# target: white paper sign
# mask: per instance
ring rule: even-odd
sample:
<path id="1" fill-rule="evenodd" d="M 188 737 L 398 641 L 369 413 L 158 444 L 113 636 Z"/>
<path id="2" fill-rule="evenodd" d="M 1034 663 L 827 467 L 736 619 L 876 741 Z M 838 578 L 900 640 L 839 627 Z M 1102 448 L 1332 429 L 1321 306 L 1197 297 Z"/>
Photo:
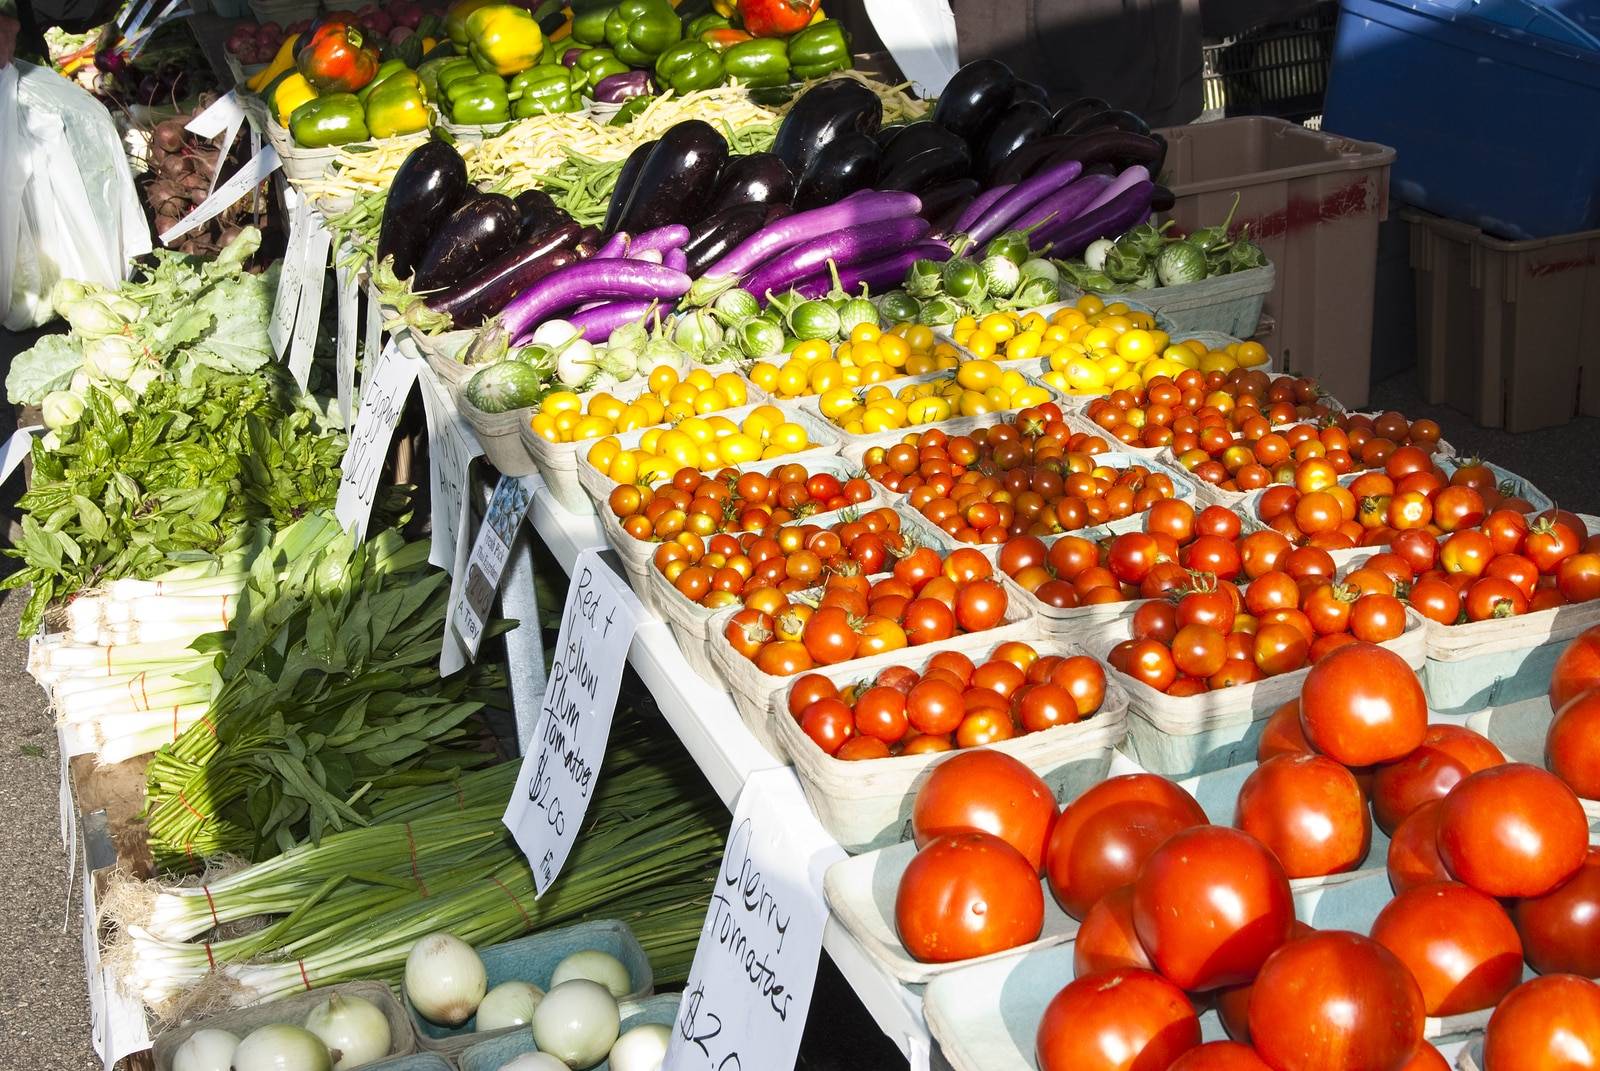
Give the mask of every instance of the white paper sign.
<path id="1" fill-rule="evenodd" d="M 163 244 L 167 244 L 202 225 L 230 207 L 272 174 L 282 165 L 275 148 L 268 144 L 179 222 L 159 236 Z"/>
<path id="2" fill-rule="evenodd" d="M 324 226 L 319 212 L 308 212 L 308 234 L 301 264 L 302 280 L 288 362 L 291 374 L 301 390 L 305 390 L 314 354 L 317 334 L 321 324 L 322 302 L 328 258 L 332 240 L 331 232 Z"/>
<path id="3" fill-rule="evenodd" d="M 418 374 L 420 361 L 404 356 L 392 342 L 367 371 L 362 383 L 360 402 L 354 429 L 350 433 L 346 452 L 341 462 L 341 477 L 336 502 L 336 516 L 343 527 L 354 532 L 359 540 L 364 538 L 379 480 L 392 438 Z"/>
<path id="4" fill-rule="evenodd" d="M 821 886 L 824 868 L 843 854 L 812 822 L 797 830 L 794 816 L 810 812 L 791 769 L 769 769 L 752 774 L 739 795 L 724 855 L 662 1071 L 786 1071 L 794 1066 L 810 1004 L 827 912 Z"/>
<path id="5" fill-rule="evenodd" d="M 347 432 L 351 425 L 355 369 L 358 341 L 358 321 L 360 294 L 356 273 L 342 266 L 336 266 L 336 284 L 338 288 L 338 313 L 336 351 L 336 391 L 342 426 Z"/>
<path id="6" fill-rule="evenodd" d="M 280 268 L 277 293 L 268 327 L 275 354 L 281 358 L 288 350 L 295 318 L 297 314 L 304 273 L 303 263 L 310 235 L 310 218 L 311 210 L 308 200 L 299 197 L 290 187 L 283 192 L 290 226 L 284 255 Z"/>
<path id="7" fill-rule="evenodd" d="M 367 290 L 368 297 L 365 328 L 365 339 L 361 357 L 363 371 L 375 360 L 382 344 L 382 322 L 383 316 L 381 298 L 377 287 L 369 283 Z"/>
<path id="8" fill-rule="evenodd" d="M 496 485 L 486 515 L 465 565 L 464 576 L 459 571 L 453 578 L 450 617 L 456 633 L 464 643 L 470 656 L 475 657 L 513 542 L 531 501 L 532 491 L 527 478 L 502 476 Z"/>
<path id="9" fill-rule="evenodd" d="M 908 1060 L 910 1071 L 931 1071 L 931 1056 L 929 1043 L 925 1039 L 918 1037 L 909 1037 L 908 1042 Z"/>
<path id="10" fill-rule="evenodd" d="M 596 788 L 612 722 L 624 663 L 644 609 L 632 592 L 593 547 L 580 552 L 573 566 L 556 652 L 541 707 L 504 820 L 532 867 L 537 896 L 542 896 L 561 873 Z"/>
<path id="11" fill-rule="evenodd" d="M 31 453 L 32 440 L 35 435 L 41 435 L 46 431 L 42 424 L 17 428 L 0 449 L 0 484 L 5 483 Z"/>
<path id="12" fill-rule="evenodd" d="M 230 90 L 188 123 L 185 129 L 203 138 L 220 138 L 217 163 L 208 186 L 208 196 L 215 190 L 218 177 L 239 130 L 246 118 L 244 111 L 239 103 L 236 91 Z"/>
<path id="13" fill-rule="evenodd" d="M 430 369 L 423 367 L 420 375 L 429 434 L 430 485 L 432 532 L 429 562 L 453 573 L 458 542 L 465 532 L 469 467 L 472 459 L 482 455 L 483 451 L 471 428 L 462 417 L 447 390 L 443 389 Z"/>

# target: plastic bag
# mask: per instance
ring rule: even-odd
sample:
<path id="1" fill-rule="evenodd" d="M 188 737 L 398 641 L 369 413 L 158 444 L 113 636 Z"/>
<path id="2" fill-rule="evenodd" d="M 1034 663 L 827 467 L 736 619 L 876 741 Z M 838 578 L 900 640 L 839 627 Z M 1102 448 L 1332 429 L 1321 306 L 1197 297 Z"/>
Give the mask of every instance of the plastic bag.
<path id="1" fill-rule="evenodd" d="M 10 330 L 23 330 L 42 324 L 54 315 L 47 296 L 60 277 L 113 286 L 125 278 L 131 260 L 152 250 L 150 235 L 119 134 L 108 112 L 94 97 L 49 70 L 18 62 L 0 70 L 0 323 Z"/>

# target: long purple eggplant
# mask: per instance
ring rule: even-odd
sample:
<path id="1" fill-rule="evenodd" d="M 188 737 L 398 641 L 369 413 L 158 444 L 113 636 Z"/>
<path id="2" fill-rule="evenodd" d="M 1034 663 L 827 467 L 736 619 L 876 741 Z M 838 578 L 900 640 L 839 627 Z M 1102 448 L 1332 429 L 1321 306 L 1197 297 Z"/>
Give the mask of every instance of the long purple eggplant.
<path id="1" fill-rule="evenodd" d="M 974 224 L 980 220 L 991 207 L 1014 188 L 1014 184 L 1003 184 L 991 188 L 978 195 L 959 216 L 952 228 L 958 233 L 964 233 Z"/>
<path id="2" fill-rule="evenodd" d="M 1033 235 L 1029 244 L 1037 250 L 1049 245 L 1052 256 L 1067 258 L 1078 256 L 1092 242 L 1100 238 L 1120 235 L 1149 215 L 1154 184 L 1146 180 L 1125 189 L 1116 197 L 1092 211 L 1080 215 L 1076 218 L 1048 225 Z"/>
<path id="3" fill-rule="evenodd" d="M 1123 191 L 1141 182 L 1152 181 L 1149 173 L 1143 166 L 1135 165 L 1124 170 L 1093 200 L 1085 207 L 1084 212 L 1089 212 L 1112 200 Z"/>
<path id="4" fill-rule="evenodd" d="M 1019 224 L 1015 222 L 1032 207 L 1062 190 L 1080 176 L 1083 166 L 1075 161 L 1067 161 L 1048 168 L 1026 181 L 1018 183 L 1009 193 L 995 202 L 985 214 L 966 232 L 974 243 L 983 243 L 1002 231 Z"/>
<path id="5" fill-rule="evenodd" d="M 772 206 L 765 203 L 754 201 L 730 206 L 712 214 L 696 225 L 690 238 L 683 248 L 688 260 L 689 272 L 696 275 L 707 265 L 722 257 L 740 243 L 762 229 L 768 223 L 768 211 Z"/>
<path id="6" fill-rule="evenodd" d="M 604 342 L 614 330 L 627 324 L 643 320 L 653 307 L 658 307 L 660 303 L 655 301 L 620 300 L 595 304 L 567 318 L 578 329 L 584 338 L 591 342 Z"/>
<path id="7" fill-rule="evenodd" d="M 623 257 L 627 252 L 630 246 L 630 236 L 625 231 L 617 231 L 609 236 L 594 255 L 596 259 L 614 259 Z"/>
<path id="8" fill-rule="evenodd" d="M 941 261 L 948 260 L 952 255 L 950 248 L 939 241 L 921 241 L 881 258 L 839 267 L 837 283 L 844 292 L 856 292 L 864 282 L 871 291 L 893 288 L 903 281 L 911 265 L 919 259 Z M 807 299 L 821 298 L 832 291 L 835 281 L 831 272 L 825 270 L 796 284 L 792 289 Z"/>
<path id="9" fill-rule="evenodd" d="M 470 191 L 465 162 L 454 147 L 440 140 L 430 140 L 412 151 L 404 160 L 392 179 L 384 207 L 377 246 L 377 261 L 393 257 L 392 271 L 399 280 L 409 279 L 432 234 Z"/>
<path id="10" fill-rule="evenodd" d="M 1114 181 L 1110 176 L 1085 175 L 1035 204 L 1012 221 L 1008 229 L 1018 229 L 1034 234 L 1083 215 L 1089 206 Z"/>
<path id="11" fill-rule="evenodd" d="M 829 232 L 785 251 L 745 277 L 742 286 L 759 298 L 770 292 L 780 292 L 793 283 L 826 269 L 829 260 L 842 264 L 878 259 L 924 237 L 931 230 L 929 222 L 918 216 L 907 216 L 896 219 L 877 221 Z"/>
<path id="12" fill-rule="evenodd" d="M 544 319 L 551 315 L 584 302 L 606 299 L 661 299 L 676 298 L 687 292 L 691 281 L 686 274 L 655 264 L 634 260 L 590 260 L 558 270 L 521 294 L 501 311 L 499 325 L 513 341 L 519 341 Z"/>
<path id="13" fill-rule="evenodd" d="M 461 328 L 477 326 L 528 287 L 551 272 L 579 259 L 572 248 L 581 230 L 576 223 L 568 223 L 547 232 L 536 240 L 519 246 L 491 261 L 471 276 L 449 288 L 426 296 L 420 304 L 419 316 L 447 317 L 451 326 Z"/>
<path id="14" fill-rule="evenodd" d="M 412 281 L 412 290 L 419 292 L 437 290 L 452 286 L 473 274 L 488 260 L 495 258 L 514 247 L 519 229 L 519 218 L 511 199 L 500 193 L 470 195 L 454 209 L 434 233 L 417 262 Z"/>
<path id="15" fill-rule="evenodd" d="M 666 250 L 663 255 L 663 265 L 669 268 L 687 273 L 688 267 L 688 259 L 681 246 Z"/>
<path id="16" fill-rule="evenodd" d="M 690 234 L 689 228 L 681 224 L 669 224 L 643 233 L 634 238 L 628 247 L 629 256 L 636 256 L 640 253 L 648 251 L 664 251 L 668 249 L 681 247 L 688 241 Z"/>
<path id="17" fill-rule="evenodd" d="M 707 268 L 703 277 L 712 279 L 746 274 L 785 250 L 817 234 L 881 220 L 903 217 L 921 211 L 920 199 L 909 193 L 861 191 L 836 204 L 790 215 L 766 227 L 741 243 L 728 254 Z"/>

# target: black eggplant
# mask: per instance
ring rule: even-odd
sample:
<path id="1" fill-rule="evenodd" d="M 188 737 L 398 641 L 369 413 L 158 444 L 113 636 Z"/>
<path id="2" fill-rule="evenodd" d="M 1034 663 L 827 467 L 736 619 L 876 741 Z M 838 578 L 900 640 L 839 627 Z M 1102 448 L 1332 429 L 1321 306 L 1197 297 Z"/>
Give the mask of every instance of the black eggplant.
<path id="1" fill-rule="evenodd" d="M 905 130 L 907 126 L 913 124 L 899 123 L 883 126 L 874 136 L 874 140 L 879 146 L 881 150 L 886 147 Z"/>
<path id="2" fill-rule="evenodd" d="M 579 257 L 572 248 L 582 229 L 574 222 L 569 222 L 550 231 L 535 241 L 521 243 L 451 287 L 428 296 L 423 303 L 431 312 L 449 315 L 454 328 L 475 327 L 497 312 L 528 286 L 554 269 L 576 261 Z"/>
<path id="3" fill-rule="evenodd" d="M 411 276 L 415 263 L 434 232 L 465 195 L 468 188 L 467 169 L 459 153 L 444 141 L 430 140 L 411 152 L 396 171 L 386 200 L 377 246 L 378 258 L 392 257 L 394 275 L 403 280 Z"/>
<path id="4" fill-rule="evenodd" d="M 693 228 L 689 240 L 682 248 L 687 260 L 687 271 L 692 275 L 698 275 L 700 271 L 765 226 L 770 205 L 758 202 L 747 202 L 726 207 L 709 215 Z"/>
<path id="5" fill-rule="evenodd" d="M 599 227 L 590 225 L 583 228 L 579 235 L 578 240 L 574 248 L 581 259 L 587 259 L 593 256 L 603 244 L 603 234 Z"/>
<path id="6" fill-rule="evenodd" d="M 798 211 L 830 205 L 859 190 L 875 186 L 878 178 L 879 153 L 874 139 L 865 133 L 847 131 L 835 137 L 816 154 L 798 182 L 793 207 Z"/>
<path id="7" fill-rule="evenodd" d="M 1119 130 L 1146 135 L 1150 134 L 1150 127 L 1142 118 L 1126 110 L 1107 109 L 1089 115 L 1081 119 L 1062 133 L 1073 134 L 1087 134 L 1105 130 Z"/>
<path id="8" fill-rule="evenodd" d="M 965 65 L 952 77 L 941 92 L 932 114 L 932 121 L 948 128 L 970 143 L 981 142 L 991 125 L 1012 100 L 1016 80 L 1010 68 L 1000 61 L 981 58 Z"/>
<path id="9" fill-rule="evenodd" d="M 709 124 L 700 120 L 686 120 L 668 129 L 654 145 L 640 169 L 632 191 L 616 227 L 634 235 L 671 223 L 694 224 L 704 217 L 710 205 L 720 172 L 729 157 L 726 139 Z"/>
<path id="10" fill-rule="evenodd" d="M 1093 114 L 1110 110 L 1109 104 L 1099 97 L 1081 97 L 1063 106 L 1054 113 L 1052 129 L 1051 133 L 1065 133 L 1075 124 Z"/>
<path id="11" fill-rule="evenodd" d="M 1152 174 L 1157 174 L 1165 156 L 1165 143 L 1152 137 L 1115 129 L 1107 129 L 1084 135 L 1048 135 L 1029 142 L 1012 153 L 990 179 L 992 184 L 1016 183 L 1051 163 L 1076 159 L 1087 168 L 1104 163 L 1119 165 L 1116 170 L 1135 164 L 1145 165 Z"/>
<path id="12" fill-rule="evenodd" d="M 719 176 L 710 207 L 710 214 L 716 214 L 727 208 L 745 204 L 790 203 L 794 192 L 794 177 L 781 159 L 771 152 L 760 152 L 731 157 Z"/>
<path id="13" fill-rule="evenodd" d="M 900 135 L 883 147 L 880 159 L 881 173 L 888 174 L 914 158 L 930 150 L 943 148 L 967 150 L 967 143 L 957 134 L 945 127 L 930 121 L 920 121 L 903 127 Z"/>
<path id="14" fill-rule="evenodd" d="M 928 149 L 896 166 L 893 170 L 881 169 L 876 186 L 880 189 L 918 193 L 930 186 L 970 175 L 972 168 L 970 153 L 964 141 L 951 146 L 941 146 Z"/>
<path id="15" fill-rule="evenodd" d="M 655 144 L 655 140 L 643 142 L 630 152 L 617 176 L 602 228 L 603 234 L 611 234 L 616 230 L 623 211 L 637 183 L 638 176 L 646 158 Z"/>
<path id="16" fill-rule="evenodd" d="M 1022 101 L 1013 104 L 998 118 L 977 155 L 976 170 L 985 179 L 992 177 L 1011 154 L 1025 144 L 1048 134 L 1053 117 L 1045 106 L 1033 101 Z"/>
<path id="17" fill-rule="evenodd" d="M 882 123 L 883 109 L 881 99 L 863 83 L 850 78 L 837 78 L 822 82 L 803 93 L 780 124 L 772 149 L 796 176 L 804 175 L 816 155 L 838 136 L 846 132 L 856 132 L 869 136 L 876 135 Z"/>
<path id="18" fill-rule="evenodd" d="M 516 196 L 513 202 L 518 214 L 519 226 L 518 234 L 519 240 L 526 241 L 571 219 L 570 215 L 560 208 L 544 190 L 530 189 Z"/>
<path id="19" fill-rule="evenodd" d="M 469 197 L 456 208 L 432 237 L 417 266 L 412 283 L 415 292 L 436 290 L 456 284 L 490 260 L 509 250 L 516 240 L 518 232 L 518 215 L 511 199 L 501 194 L 480 194 Z"/>
<path id="20" fill-rule="evenodd" d="M 1019 79 L 1015 83 L 1012 100 L 1012 104 L 1028 101 L 1036 103 L 1048 108 L 1050 101 L 1048 93 L 1042 86 L 1034 82 Z"/>
<path id="21" fill-rule="evenodd" d="M 979 182 L 972 178 L 961 178 L 931 186 L 918 193 L 923 205 L 919 214 L 930 222 L 935 233 L 942 233 L 952 225 L 962 209 L 973 200 L 981 189 Z"/>
<path id="22" fill-rule="evenodd" d="M 1175 196 L 1172 190 L 1165 186 L 1158 184 L 1154 188 L 1151 195 L 1151 210 L 1157 212 L 1171 211 L 1175 204 Z"/>

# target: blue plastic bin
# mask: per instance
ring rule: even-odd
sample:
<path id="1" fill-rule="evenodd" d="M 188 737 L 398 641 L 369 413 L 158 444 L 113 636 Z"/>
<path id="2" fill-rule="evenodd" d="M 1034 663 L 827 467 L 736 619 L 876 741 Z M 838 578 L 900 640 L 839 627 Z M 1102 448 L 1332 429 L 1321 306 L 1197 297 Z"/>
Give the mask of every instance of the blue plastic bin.
<path id="1" fill-rule="evenodd" d="M 1511 0 L 1344 0 L 1338 23 L 1322 128 L 1392 146 L 1398 151 L 1390 179 L 1394 197 L 1509 239 L 1539 238 L 1600 227 L 1600 139 L 1594 136 L 1600 101 L 1600 15 L 1600 0 L 1556 0 L 1551 4 Z"/>

